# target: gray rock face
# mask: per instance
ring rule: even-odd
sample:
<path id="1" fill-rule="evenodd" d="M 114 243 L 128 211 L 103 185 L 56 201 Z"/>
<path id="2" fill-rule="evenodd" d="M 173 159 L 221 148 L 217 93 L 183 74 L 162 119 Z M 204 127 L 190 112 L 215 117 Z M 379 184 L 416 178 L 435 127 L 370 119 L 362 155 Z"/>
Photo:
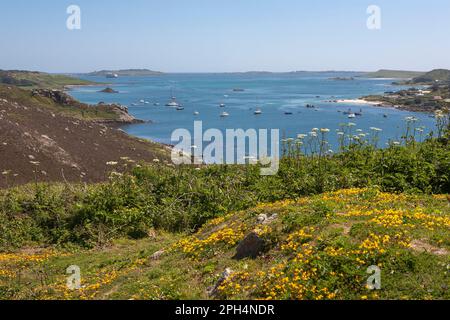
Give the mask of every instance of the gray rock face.
<path id="1" fill-rule="evenodd" d="M 233 258 L 239 260 L 246 258 L 250 258 L 255 259 L 258 255 L 264 251 L 265 245 L 265 241 L 258 236 L 255 232 L 252 232 L 246 236 L 239 244 L 237 248 L 237 252 Z"/>
<path id="2" fill-rule="evenodd" d="M 218 295 L 218 289 L 222 284 L 225 280 L 229 278 L 233 272 L 233 270 L 229 268 L 226 268 L 222 275 L 214 286 L 208 288 L 208 294 L 210 297 L 214 297 Z"/>
<path id="3" fill-rule="evenodd" d="M 161 250 L 160 250 L 154 253 L 150 258 L 153 260 L 159 260 L 161 257 L 165 252 L 165 250 L 163 249 Z"/>
<path id="4" fill-rule="evenodd" d="M 260 214 L 257 218 L 258 223 L 266 225 L 267 224 L 269 224 L 274 221 L 278 218 L 278 215 L 276 214 L 271 215 L 270 217 L 265 214 Z"/>

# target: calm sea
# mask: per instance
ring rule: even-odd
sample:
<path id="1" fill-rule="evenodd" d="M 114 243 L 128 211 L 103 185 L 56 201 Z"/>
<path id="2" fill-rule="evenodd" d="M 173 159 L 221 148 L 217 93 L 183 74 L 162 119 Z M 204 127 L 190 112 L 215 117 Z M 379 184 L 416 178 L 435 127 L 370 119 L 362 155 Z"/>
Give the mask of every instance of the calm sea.
<path id="1" fill-rule="evenodd" d="M 366 95 L 398 90 L 399 86 L 391 86 L 392 79 L 372 79 L 356 78 L 352 81 L 339 81 L 329 79 L 336 77 L 351 77 L 357 74 L 331 72 L 326 73 L 256 74 L 173 74 L 151 77 L 123 77 L 112 79 L 85 76 L 82 78 L 106 83 L 120 93 L 116 94 L 99 93 L 103 87 L 77 87 L 69 93 L 82 102 L 93 104 L 101 101 L 109 103 L 115 102 L 128 106 L 131 114 L 140 119 L 153 121 L 149 123 L 125 126 L 123 129 L 130 134 L 164 143 L 173 143 L 170 138 L 173 131 L 179 128 L 193 130 L 194 120 L 203 120 L 203 130 L 210 128 L 224 129 L 280 129 L 280 136 L 295 137 L 301 133 L 308 133 L 313 127 L 330 129 L 329 140 L 334 148 L 337 143 L 336 131 L 341 123 L 353 122 L 363 131 L 368 132 L 370 127 L 382 128 L 381 140 L 383 144 L 390 140 L 398 140 L 405 130 L 405 117 L 413 116 L 419 119 L 418 125 L 425 126 L 427 131 L 434 129 L 434 120 L 427 114 L 409 112 L 386 108 L 380 108 L 364 105 L 345 104 L 328 102 L 330 100 L 357 98 Z M 173 94 L 185 109 L 181 111 L 165 106 Z M 362 110 L 362 116 L 351 120 L 342 113 L 350 108 L 355 112 Z M 256 108 L 261 108 L 262 115 L 253 114 Z M 229 113 L 228 117 L 219 117 L 223 111 Z M 316 108 L 306 108 L 306 104 L 312 104 Z M 237 93 L 234 88 L 245 90 Z M 140 99 L 149 102 L 141 104 Z M 226 104 L 222 109 L 219 104 Z"/>

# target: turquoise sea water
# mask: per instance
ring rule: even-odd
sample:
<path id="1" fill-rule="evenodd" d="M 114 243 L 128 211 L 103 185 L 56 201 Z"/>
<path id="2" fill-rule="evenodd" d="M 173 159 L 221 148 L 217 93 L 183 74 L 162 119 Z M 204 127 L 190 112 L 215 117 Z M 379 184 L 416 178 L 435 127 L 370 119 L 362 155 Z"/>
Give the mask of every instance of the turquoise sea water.
<path id="1" fill-rule="evenodd" d="M 122 77 L 115 79 L 92 77 L 83 77 L 90 80 L 104 82 L 120 93 L 116 94 L 99 93 L 103 87 L 78 87 L 70 91 L 71 95 L 83 102 L 93 104 L 101 101 L 109 103 L 115 102 L 128 106 L 131 114 L 140 119 L 153 121 L 149 123 L 125 126 L 123 129 L 130 134 L 164 143 L 175 144 L 170 139 L 172 132 L 180 127 L 192 131 L 194 120 L 203 120 L 203 129 L 216 128 L 221 130 L 230 129 L 280 129 L 280 136 L 295 137 L 301 133 L 308 133 L 313 127 L 330 129 L 329 140 L 334 149 L 337 145 L 337 136 L 335 132 L 340 123 L 352 122 L 365 132 L 369 132 L 371 127 L 377 127 L 383 130 L 380 137 L 383 144 L 390 140 L 398 140 L 405 130 L 405 117 L 413 116 L 419 119 L 418 125 L 426 127 L 425 132 L 434 129 L 434 120 L 427 114 L 410 112 L 364 105 L 330 103 L 329 100 L 358 98 L 365 95 L 399 90 L 399 86 L 391 86 L 393 79 L 371 79 L 357 78 L 353 81 L 343 81 L 329 80 L 334 77 L 351 77 L 353 73 L 329 73 L 254 74 L 173 74 L 151 77 Z M 181 111 L 165 106 L 173 94 L 185 109 Z M 345 111 L 349 108 L 358 113 L 361 109 L 364 116 L 350 119 L 340 111 Z M 260 115 L 254 115 L 255 108 L 260 108 L 264 112 Z M 149 101 L 149 104 L 131 105 L 141 100 Z M 225 111 L 229 113 L 229 117 L 221 118 L 220 114 Z M 312 104 L 317 107 L 313 109 L 305 108 L 306 104 Z M 232 88 L 242 88 L 244 92 L 235 92 Z M 200 115 L 193 115 L 196 110 Z M 218 107 L 223 103 L 225 108 Z M 292 112 L 291 116 L 284 113 Z"/>

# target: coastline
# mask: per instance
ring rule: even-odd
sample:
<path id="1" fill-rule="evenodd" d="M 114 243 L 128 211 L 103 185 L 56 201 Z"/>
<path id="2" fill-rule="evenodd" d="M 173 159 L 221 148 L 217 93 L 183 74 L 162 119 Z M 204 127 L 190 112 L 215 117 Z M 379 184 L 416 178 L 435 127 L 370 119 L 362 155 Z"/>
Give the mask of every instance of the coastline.
<path id="1" fill-rule="evenodd" d="M 364 98 L 360 98 L 358 99 L 341 99 L 336 101 L 336 103 L 341 103 L 339 104 L 347 103 L 345 104 L 365 105 L 380 108 L 390 108 L 392 109 L 405 111 L 425 113 L 428 114 L 432 114 L 433 112 L 425 110 L 420 109 L 419 107 L 403 105 L 393 104 L 385 101 L 375 100 L 374 101 L 365 99 Z"/>
<path id="2" fill-rule="evenodd" d="M 336 101 L 336 103 L 343 103 L 356 104 L 367 105 L 378 106 L 384 102 L 380 101 L 372 101 L 366 100 L 362 98 L 358 98 L 360 99 L 341 99 Z"/>

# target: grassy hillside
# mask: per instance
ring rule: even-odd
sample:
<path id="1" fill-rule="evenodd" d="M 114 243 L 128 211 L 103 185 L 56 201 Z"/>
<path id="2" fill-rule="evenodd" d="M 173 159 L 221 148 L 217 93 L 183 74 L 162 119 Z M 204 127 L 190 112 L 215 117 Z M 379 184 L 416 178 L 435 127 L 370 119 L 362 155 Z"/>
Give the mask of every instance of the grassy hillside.
<path id="1" fill-rule="evenodd" d="M 410 71 L 392 70 L 382 70 L 384 69 L 374 72 L 367 73 L 362 75 L 362 77 L 373 78 L 393 78 L 406 79 L 410 79 L 421 76 L 425 73 L 423 72 Z"/>
<path id="2" fill-rule="evenodd" d="M 74 85 L 88 85 L 95 84 L 95 82 L 88 81 L 74 78 L 66 75 L 56 75 L 39 72 L 13 70 L 7 71 L 0 70 L 0 84 L 12 85 L 29 89 L 44 88 L 49 89 L 57 89 L 62 90 L 65 86 Z"/>
<path id="3" fill-rule="evenodd" d="M 211 221 L 190 237 L 153 230 L 144 241 L 118 240 L 109 248 L 92 250 L 28 249 L 13 253 L 0 254 L 0 297 L 6 299 L 269 299 L 449 299 L 450 237 L 450 209 L 446 196 L 432 196 L 382 193 L 374 188 L 344 190 L 293 200 L 260 204 L 250 209 L 228 214 Z M 233 259 L 238 243 L 253 231 L 264 243 L 263 251 L 257 258 Z M 66 286 L 66 267 L 77 264 L 81 269 L 83 287 L 79 290 L 69 290 Z M 367 267 L 377 265 L 381 270 L 381 290 L 370 291 L 366 286 Z M 218 285 L 212 297 L 211 291 L 227 268 L 230 275 Z"/>
<path id="4" fill-rule="evenodd" d="M 414 83 L 427 83 L 446 82 L 450 82 L 450 70 L 442 69 L 436 69 L 422 75 L 414 78 L 412 81 Z"/>

